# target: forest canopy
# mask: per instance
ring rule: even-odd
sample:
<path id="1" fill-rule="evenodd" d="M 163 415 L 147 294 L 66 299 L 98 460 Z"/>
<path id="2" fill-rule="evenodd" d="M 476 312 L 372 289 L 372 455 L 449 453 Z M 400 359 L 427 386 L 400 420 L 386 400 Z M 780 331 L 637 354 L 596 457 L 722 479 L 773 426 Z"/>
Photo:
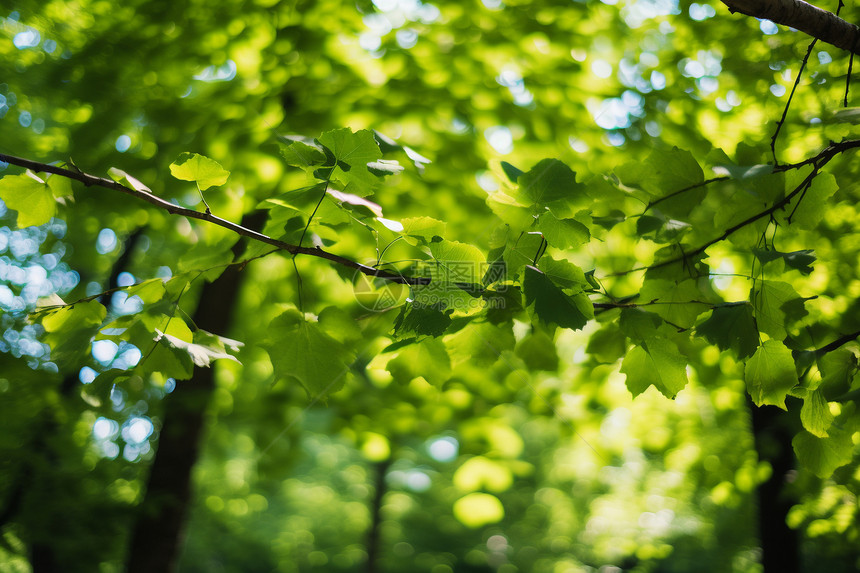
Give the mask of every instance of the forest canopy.
<path id="1" fill-rule="evenodd" d="M 190 1 L 16 0 L 0 17 L 0 570 L 28 572 L 279 571 L 456 572 L 855 571 L 858 567 L 860 286 L 858 112 L 851 83 L 859 13 L 852 5 L 813 6 L 797 1 L 559 0 Z"/>

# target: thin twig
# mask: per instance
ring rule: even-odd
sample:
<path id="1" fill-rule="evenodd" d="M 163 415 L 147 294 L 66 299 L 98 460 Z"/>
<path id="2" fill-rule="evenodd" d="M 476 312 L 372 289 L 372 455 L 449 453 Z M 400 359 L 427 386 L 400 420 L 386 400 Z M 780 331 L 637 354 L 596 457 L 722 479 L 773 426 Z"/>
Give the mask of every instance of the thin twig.
<path id="1" fill-rule="evenodd" d="M 806 54 L 802 62 L 790 94 L 780 120 L 777 123 L 775 131 L 771 139 L 771 149 L 774 161 L 774 165 L 779 165 L 775 149 L 777 139 L 781 129 L 786 119 L 789 108 L 797 87 L 799 84 L 802 74 L 814 47 L 817 41 L 817 37 L 811 41 Z"/>
<path id="2" fill-rule="evenodd" d="M 675 191 L 648 203 L 644 209 L 643 214 L 660 203 L 683 193 L 706 186 L 712 183 L 730 179 L 730 176 L 721 176 L 706 180 L 700 183 L 694 184 L 684 188 Z"/>

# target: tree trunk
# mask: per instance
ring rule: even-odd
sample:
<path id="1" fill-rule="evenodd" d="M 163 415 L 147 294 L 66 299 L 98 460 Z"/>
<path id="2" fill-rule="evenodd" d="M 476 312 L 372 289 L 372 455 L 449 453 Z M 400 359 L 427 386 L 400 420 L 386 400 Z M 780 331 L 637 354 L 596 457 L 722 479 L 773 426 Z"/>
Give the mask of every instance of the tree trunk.
<path id="1" fill-rule="evenodd" d="M 162 428 L 159 436 L 155 458 L 152 464 L 144 498 L 138 509 L 138 515 L 132 531 L 126 562 L 126 572 L 131 573 L 171 573 L 176 571 L 182 546 L 185 523 L 192 497 L 191 473 L 200 453 L 200 440 L 205 428 L 205 414 L 215 388 L 214 368 L 196 368 L 190 380 L 178 382 L 174 391 L 166 397 Z M 221 335 L 229 330 L 241 280 L 240 271 L 231 266 L 215 281 L 204 284 L 193 320 L 200 329 Z M 243 226 L 260 227 L 266 212 L 259 212 L 243 218 Z"/>
<path id="2" fill-rule="evenodd" d="M 757 488 L 758 506 L 758 520 L 764 573 L 800 573 L 799 537 L 797 531 L 788 526 L 787 517 L 793 501 L 786 487 L 794 469 L 795 461 L 791 443 L 793 433 L 786 424 L 784 413 L 775 407 L 769 406 L 760 407 L 750 404 L 756 449 L 760 460 L 767 461 L 772 465 L 771 477 Z"/>
<path id="3" fill-rule="evenodd" d="M 381 512 L 383 503 L 383 499 L 387 489 L 387 485 L 385 480 L 387 471 L 391 464 L 391 459 L 375 464 L 376 476 L 375 474 L 374 493 L 371 508 L 372 521 L 367 540 L 367 565 L 366 569 L 367 573 L 377 573 L 379 569 L 378 563 L 380 551 L 381 531 L 382 517 Z"/>

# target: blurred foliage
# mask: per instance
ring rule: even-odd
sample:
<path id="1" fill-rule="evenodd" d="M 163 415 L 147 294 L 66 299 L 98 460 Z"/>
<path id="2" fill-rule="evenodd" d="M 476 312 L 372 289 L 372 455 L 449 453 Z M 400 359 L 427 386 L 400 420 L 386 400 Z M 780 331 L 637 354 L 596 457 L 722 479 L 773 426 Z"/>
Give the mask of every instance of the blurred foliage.
<path id="1" fill-rule="evenodd" d="M 812 167 L 774 170 L 770 141 L 807 48 L 807 37 L 707 4 L 658 0 L 584 1 L 256 0 L 210 2 L 17 0 L 0 15 L 0 153 L 74 166 L 156 195 L 237 222 L 256 208 L 268 211 L 265 233 L 288 242 L 319 245 L 355 261 L 432 278 L 444 288 L 392 286 L 311 256 L 267 255 L 268 247 L 251 245 L 242 264 L 244 285 L 231 332 L 204 333 L 190 321 L 202 283 L 223 273 L 238 237 L 224 228 L 178 218 L 122 194 L 42 175 L 38 181 L 8 165 L 0 182 L 0 324 L 5 332 L 0 343 L 0 570 L 30 572 L 34 551 L 47 544 L 69 571 L 121 571 L 132 522 L 158 442 L 164 398 L 202 362 L 219 359 L 180 571 L 366 571 L 376 513 L 379 517 L 378 572 L 587 571 L 760 571 L 754 492 L 772 471 L 755 450 L 746 398 L 784 408 L 803 465 L 791 474 L 789 525 L 802 533 L 804 563 L 815 569 L 854 571 L 858 563 L 857 343 L 824 354 L 813 351 L 860 328 L 858 166 L 850 150 L 836 156 L 794 201 L 698 252 L 686 254 L 801 186 Z M 850 111 L 841 111 L 848 56 L 820 43 L 812 51 L 775 148 L 781 163 L 801 162 L 858 131 Z M 721 180 L 676 196 L 673 192 L 714 178 Z M 445 288 L 453 283 L 481 284 L 481 291 Z M 103 296 L 116 269 L 119 289 Z M 681 258 L 643 273 L 629 270 Z"/>

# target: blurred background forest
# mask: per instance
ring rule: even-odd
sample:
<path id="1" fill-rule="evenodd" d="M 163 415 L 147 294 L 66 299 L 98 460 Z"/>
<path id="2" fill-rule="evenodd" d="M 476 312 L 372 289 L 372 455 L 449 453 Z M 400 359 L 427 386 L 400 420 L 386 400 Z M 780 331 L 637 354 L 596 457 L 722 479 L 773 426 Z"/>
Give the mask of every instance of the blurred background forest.
<path id="1" fill-rule="evenodd" d="M 0 573 L 145 571 L 145 558 L 185 573 L 344 571 L 431 573 L 762 571 L 762 526 L 777 534 L 795 571 L 856 571 L 860 566 L 856 460 L 827 479 L 795 467 L 790 441 L 798 415 L 755 421 L 735 360 L 706 343 L 685 349 L 696 357 L 690 384 L 672 401 L 652 389 L 633 400 L 614 354 L 622 339 L 595 335 L 597 324 L 550 339 L 523 335 L 500 357 L 466 334 L 398 352 L 389 348 L 396 312 L 371 312 L 353 293 L 351 274 L 323 261 L 299 258 L 304 310 L 328 312 L 339 342 L 358 349 L 350 372 L 319 400 L 293 380 L 276 377 L 265 344 L 269 321 L 300 298 L 293 265 L 287 257 L 267 257 L 248 264 L 233 282 L 196 283 L 181 297 L 180 311 L 212 331 L 246 343 L 235 362 L 223 359 L 186 382 L 162 374 L 154 356 L 147 372 L 116 383 L 101 372 L 134 369 L 147 351 L 108 332 L 45 335 L 45 327 L 27 318 L 41 298 L 56 295 L 69 302 L 90 296 L 118 319 L 140 312 L 146 297 L 107 289 L 224 263 L 226 233 L 198 228 L 118 193 L 89 189 L 75 192 L 73 217 L 19 230 L 10 208 L 0 212 Z M 729 13 L 723 4 L 668 0 L 356 0 L 182 0 L 9 0 L 0 9 L 0 152 L 47 162 L 72 160 L 84 172 L 102 174 L 117 166 L 182 205 L 203 208 L 196 188 L 168 176 L 170 163 L 187 150 L 213 157 L 231 172 L 228 185 L 205 196 L 216 215 L 252 226 L 255 206 L 303 183 L 303 175 L 279 159 L 275 134 L 314 136 L 334 128 L 373 129 L 411 150 L 398 156 L 407 169 L 372 197 L 390 218 L 428 216 L 446 222 L 445 235 L 489 250 L 496 219 L 485 199 L 503 183 L 500 159 L 526 170 L 544 157 L 558 157 L 578 173 L 608 174 L 617 165 L 644 160 L 659 142 L 705 157 L 714 149 L 763 159 L 810 39 L 766 21 Z M 841 104 L 848 56 L 821 42 L 813 50 L 777 147 L 785 160 L 796 161 L 848 132 L 821 119 Z M 822 294 L 839 275 L 856 298 L 856 260 L 839 254 L 845 223 L 859 221 L 855 201 L 824 221 L 816 253 L 832 261 L 829 272 L 804 278 L 802 285 Z M 570 255 L 584 267 L 599 257 L 617 270 L 636 261 L 638 237 L 617 232 Z M 361 261 L 376 260 L 379 251 L 356 232 L 340 236 L 339 251 Z M 147 489 L 156 454 L 169 466 Z M 170 520 L 159 515 L 172 496 L 181 501 Z M 63 355 L 85 357 L 64 368 Z M 850 5 L 841 14 L 850 21 L 858 12 Z M 856 313 L 855 303 L 832 312 Z"/>

